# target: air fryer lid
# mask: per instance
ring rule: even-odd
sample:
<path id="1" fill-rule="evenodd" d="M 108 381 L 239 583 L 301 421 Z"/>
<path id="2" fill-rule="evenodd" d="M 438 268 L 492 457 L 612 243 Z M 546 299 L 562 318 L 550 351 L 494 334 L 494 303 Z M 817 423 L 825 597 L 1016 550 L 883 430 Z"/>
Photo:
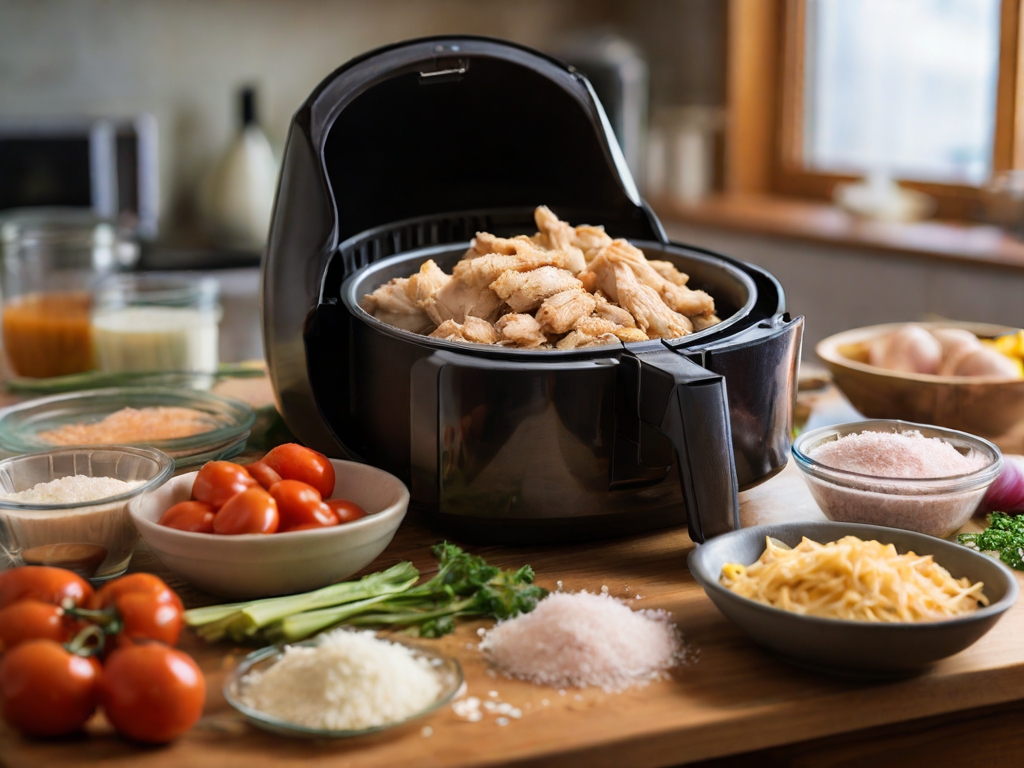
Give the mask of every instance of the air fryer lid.
<path id="1" fill-rule="evenodd" d="M 312 146 L 322 148 L 322 159 L 337 218 L 336 243 L 375 226 L 430 214 L 462 210 L 531 207 L 543 202 L 571 221 L 576 213 L 597 216 L 619 236 L 663 240 L 659 226 L 646 214 L 599 102 L 583 75 L 538 53 L 508 43 L 477 37 L 447 37 L 414 41 L 375 51 L 332 74 L 309 99 Z"/>

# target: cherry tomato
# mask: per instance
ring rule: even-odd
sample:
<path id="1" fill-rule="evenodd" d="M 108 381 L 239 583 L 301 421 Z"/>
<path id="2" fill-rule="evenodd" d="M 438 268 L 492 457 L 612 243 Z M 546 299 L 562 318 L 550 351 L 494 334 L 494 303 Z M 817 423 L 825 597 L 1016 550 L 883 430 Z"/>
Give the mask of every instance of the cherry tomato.
<path id="1" fill-rule="evenodd" d="M 125 594 L 139 592 L 153 595 L 158 597 L 160 602 L 167 602 L 175 605 L 179 608 L 183 608 L 182 602 L 175 592 L 164 582 L 158 577 L 152 574 L 139 572 L 126 575 L 113 580 L 105 584 L 92 598 L 89 602 L 89 609 L 102 609 L 115 605 L 116 599 Z"/>
<path id="2" fill-rule="evenodd" d="M 280 521 L 277 503 L 268 492 L 258 487 L 252 487 L 238 494 L 228 501 L 217 513 L 214 520 L 214 533 L 230 535 L 252 533 L 270 534 L 278 530 Z"/>
<path id="3" fill-rule="evenodd" d="M 345 523 L 354 521 L 364 517 L 368 514 L 363 508 L 351 501 L 340 499 L 330 499 L 325 502 L 338 516 L 340 523 Z"/>
<path id="4" fill-rule="evenodd" d="M 23 643 L 6 653 L 0 661 L 0 698 L 3 702 L 3 718 L 12 726 L 23 734 L 38 737 L 62 736 L 79 731 L 95 710 L 99 691 L 98 682 L 100 678 L 97 665 L 89 659 L 71 654 L 58 643 L 48 639 L 35 639 Z"/>
<path id="5" fill-rule="evenodd" d="M 206 503 L 217 509 L 227 502 L 230 498 L 247 489 L 258 484 L 242 466 L 228 461 L 213 461 L 205 464 L 198 472 L 193 483 L 192 496 L 194 500 Z"/>
<path id="6" fill-rule="evenodd" d="M 264 488 L 269 490 L 271 486 L 283 479 L 277 472 L 262 461 L 257 462 L 244 466 L 250 475 Z"/>
<path id="7" fill-rule="evenodd" d="M 0 609 L 15 602 L 28 598 L 59 605 L 67 598 L 77 605 L 83 603 L 94 594 L 92 587 L 81 577 L 67 570 L 45 566 L 20 566 L 0 573 Z"/>
<path id="8" fill-rule="evenodd" d="M 338 524 L 338 517 L 332 509 L 322 501 L 321 494 L 313 487 L 300 481 L 292 480 L 282 480 L 271 487 L 270 493 L 277 503 L 280 519 L 279 531 L 289 531 L 301 526 L 313 526 L 326 527 Z"/>
<path id="9" fill-rule="evenodd" d="M 25 599 L 12 604 L 0 610 L 0 652 L 7 651 L 24 642 L 34 639 L 48 639 L 62 644 L 71 638 L 76 628 L 76 624 L 64 611 L 60 606 L 32 599 Z"/>
<path id="10" fill-rule="evenodd" d="M 178 641 L 183 624 L 181 605 L 161 600 L 159 595 L 143 592 L 130 592 L 117 596 L 114 600 L 114 605 L 124 626 L 115 641 L 120 646 L 140 640 L 154 640 L 173 646 Z"/>
<path id="11" fill-rule="evenodd" d="M 100 683 L 100 702 L 113 726 L 124 736 L 145 743 L 166 743 L 187 731 L 200 717 L 205 702 L 206 684 L 202 672 L 189 655 L 159 643 L 147 643 L 117 649 L 107 660 Z"/>
<path id="12" fill-rule="evenodd" d="M 298 480 L 313 486 L 324 497 L 328 497 L 334 492 L 335 480 L 335 471 L 327 457 L 317 452 L 294 443 L 290 443 L 275 447 L 263 457 L 262 462 L 277 472 L 283 479 Z"/>
<path id="13" fill-rule="evenodd" d="M 172 506 L 160 517 L 159 524 L 185 531 L 193 532 L 212 533 L 215 510 L 211 505 L 200 501 L 183 501 Z"/>

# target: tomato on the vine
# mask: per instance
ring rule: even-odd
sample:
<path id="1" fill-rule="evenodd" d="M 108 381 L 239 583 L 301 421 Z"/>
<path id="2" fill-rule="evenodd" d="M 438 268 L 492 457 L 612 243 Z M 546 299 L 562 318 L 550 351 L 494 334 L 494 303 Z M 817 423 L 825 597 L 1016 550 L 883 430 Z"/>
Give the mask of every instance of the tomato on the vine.
<path id="1" fill-rule="evenodd" d="M 60 643 L 68 641 L 76 631 L 76 624 L 60 606 L 29 598 L 11 604 L 0 610 L 0 652 L 8 651 L 24 642 L 35 639 L 47 639 Z"/>
<path id="2" fill-rule="evenodd" d="M 90 607 L 95 610 L 115 609 L 123 625 L 114 642 L 119 646 L 137 640 L 153 640 L 173 645 L 178 641 L 183 625 L 183 604 L 175 592 L 156 576 L 148 573 L 134 573 L 111 581 L 102 587 L 90 602 Z"/>
<path id="3" fill-rule="evenodd" d="M 252 533 L 267 534 L 276 532 L 279 527 L 279 512 L 274 498 L 266 491 L 258 487 L 252 487 L 231 498 L 217 513 L 214 520 L 214 533 L 232 535 Z"/>
<path id="4" fill-rule="evenodd" d="M 262 461 L 257 461 L 244 467 L 254 479 L 265 489 L 269 490 L 271 486 L 282 480 L 282 476 Z"/>
<path id="5" fill-rule="evenodd" d="M 141 592 L 157 596 L 160 602 L 168 602 L 183 608 L 182 602 L 176 593 L 161 579 L 154 574 L 139 572 L 120 577 L 108 582 L 97 591 L 88 604 L 89 608 L 96 609 L 103 609 L 115 604 L 115 599 L 124 594 Z"/>
<path id="6" fill-rule="evenodd" d="M 321 494 L 313 487 L 300 481 L 292 480 L 282 480 L 271 487 L 270 493 L 277 503 L 280 520 L 279 531 L 287 531 L 302 527 L 325 527 L 338 525 L 338 516 L 322 499 Z"/>
<path id="7" fill-rule="evenodd" d="M 340 523 L 344 523 L 351 522 L 366 517 L 368 513 L 361 507 L 353 502 L 341 499 L 333 499 L 325 502 L 338 516 Z"/>
<path id="8" fill-rule="evenodd" d="M 329 459 L 323 454 L 293 443 L 276 446 L 263 457 L 262 462 L 275 471 L 284 479 L 297 480 L 311 485 L 324 497 L 329 497 L 334 492 L 335 482 L 335 470 Z"/>
<path id="9" fill-rule="evenodd" d="M 205 701 L 206 684 L 202 672 L 188 655 L 159 643 L 148 643 L 124 647 L 114 651 L 106 662 L 99 686 L 101 704 L 110 722 L 122 735 L 145 743 L 166 743 L 188 730 L 200 717 Z"/>
<path id="10" fill-rule="evenodd" d="M 0 662 L 0 699 L 3 703 L 2 716 L 9 724 L 25 735 L 40 737 L 49 737 L 66 735 L 79 731 L 95 710 L 99 691 L 98 684 L 99 678 L 98 667 L 92 660 L 75 655 L 53 640 L 38 639 L 25 642 L 5 653 Z"/>
<path id="11" fill-rule="evenodd" d="M 191 532 L 213 533 L 213 521 L 216 510 L 209 504 L 199 501 L 184 501 L 173 505 L 164 512 L 159 521 L 160 525 Z"/>
<path id="12" fill-rule="evenodd" d="M 193 482 L 192 495 L 193 500 L 206 503 L 217 509 L 241 492 L 258 484 L 241 465 L 226 461 L 212 461 L 205 464 L 198 472 Z"/>
<path id="13" fill-rule="evenodd" d="M 46 566 L 23 566 L 0 572 L 0 609 L 19 601 L 28 598 L 59 605 L 68 600 L 80 606 L 93 595 L 93 590 L 89 583 L 77 575 L 64 569 Z"/>

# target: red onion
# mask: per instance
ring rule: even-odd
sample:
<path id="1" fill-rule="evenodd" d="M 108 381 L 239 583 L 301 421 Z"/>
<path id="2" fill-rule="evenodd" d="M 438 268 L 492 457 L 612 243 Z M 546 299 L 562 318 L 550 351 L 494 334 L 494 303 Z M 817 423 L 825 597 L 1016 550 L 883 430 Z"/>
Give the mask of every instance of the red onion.
<path id="1" fill-rule="evenodd" d="M 988 513 L 994 511 L 1000 511 L 1009 514 L 1017 514 L 1024 513 L 1024 456 L 1004 454 L 1004 462 L 1001 472 L 995 480 L 989 487 L 976 513 Z"/>

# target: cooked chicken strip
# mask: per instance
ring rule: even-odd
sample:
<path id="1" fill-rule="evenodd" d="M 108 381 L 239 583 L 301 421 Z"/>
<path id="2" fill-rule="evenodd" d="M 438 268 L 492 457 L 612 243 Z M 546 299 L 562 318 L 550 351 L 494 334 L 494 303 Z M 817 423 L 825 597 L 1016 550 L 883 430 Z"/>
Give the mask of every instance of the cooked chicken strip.
<path id="1" fill-rule="evenodd" d="M 597 337 L 607 334 L 611 334 L 623 341 L 648 341 L 648 335 L 637 327 L 626 327 L 596 316 L 581 318 L 576 324 L 574 330 L 592 337 Z"/>
<path id="2" fill-rule="evenodd" d="M 545 206 L 538 206 L 535 210 L 535 223 L 540 231 L 533 238 L 534 242 L 538 242 L 549 249 L 562 251 L 566 254 L 565 267 L 574 274 L 578 274 L 586 269 L 586 260 L 582 251 L 574 243 L 576 235 L 575 229 L 566 222 L 560 220 Z"/>
<path id="3" fill-rule="evenodd" d="M 595 337 L 580 331 L 574 330 L 561 339 L 556 345 L 556 349 L 565 350 L 612 344 L 616 344 L 620 341 L 617 337 L 610 333 L 603 334 Z"/>
<path id="4" fill-rule="evenodd" d="M 536 319 L 544 332 L 555 334 L 561 334 L 566 332 L 574 326 L 578 320 L 591 314 L 596 306 L 596 301 L 592 295 L 581 289 L 577 288 L 560 292 L 546 299 L 541 305 L 536 314 Z"/>
<path id="5" fill-rule="evenodd" d="M 501 238 L 487 232 L 477 232 L 475 237 L 471 242 L 471 247 L 467 252 L 463 259 L 494 253 L 506 255 L 513 255 L 520 252 L 525 248 L 537 249 L 538 245 L 525 235 L 520 235 L 513 238 Z"/>
<path id="6" fill-rule="evenodd" d="M 703 291 L 696 291 L 669 281 L 653 268 L 639 249 L 622 239 L 616 239 L 599 254 L 598 258 L 604 257 L 610 261 L 628 264 L 641 282 L 657 291 L 669 308 L 686 316 L 714 314 L 714 303 L 712 297 Z"/>
<path id="7" fill-rule="evenodd" d="M 704 316 L 698 315 L 691 318 L 694 332 L 700 331 L 717 324 L 721 322 L 720 318 L 713 314 L 708 316 Z"/>
<path id="8" fill-rule="evenodd" d="M 688 334 L 692 329 L 692 324 L 686 317 L 670 309 L 654 289 L 641 283 L 629 265 L 620 262 L 612 264 L 615 284 L 619 303 L 633 314 L 639 328 L 647 332 L 649 338 L 677 338 Z"/>
<path id="9" fill-rule="evenodd" d="M 431 333 L 430 337 L 453 341 L 464 341 L 485 344 L 493 344 L 498 342 L 499 338 L 497 331 L 489 322 L 473 316 L 467 316 L 463 325 L 452 320 L 447 320 L 440 324 L 438 328 Z"/>
<path id="10" fill-rule="evenodd" d="M 434 325 L 426 313 L 409 295 L 409 278 L 395 278 L 364 297 L 362 303 L 363 308 L 368 312 L 384 322 L 412 332 L 421 333 L 428 330 Z"/>
<path id="11" fill-rule="evenodd" d="M 424 302 L 424 310 L 435 325 L 440 325 L 447 320 L 454 320 L 460 323 L 468 316 L 478 317 L 490 322 L 497 319 L 502 300 L 485 285 L 481 286 L 473 285 L 457 277 L 450 280 L 430 298 Z"/>
<path id="12" fill-rule="evenodd" d="M 609 321 L 617 325 L 632 328 L 636 327 L 635 320 L 631 313 L 621 307 L 609 302 L 601 292 L 598 292 L 594 295 L 597 302 L 594 312 L 596 316 Z"/>
<path id="13" fill-rule="evenodd" d="M 419 272 L 409 278 L 406 287 L 406 292 L 409 297 L 417 306 L 422 307 L 426 301 L 451 280 L 451 276 L 447 274 L 432 260 L 427 260 L 420 268 Z"/>
<path id="14" fill-rule="evenodd" d="M 588 263 L 605 247 L 611 243 L 612 239 L 606 233 L 603 226 L 580 225 L 575 228 L 575 235 L 573 243 L 577 248 L 581 249 Z"/>
<path id="15" fill-rule="evenodd" d="M 486 254 L 472 259 L 459 261 L 453 269 L 453 278 L 462 280 L 468 284 L 487 287 L 508 270 L 527 271 L 544 266 L 561 266 L 565 255 L 558 251 L 543 251 L 532 246 L 515 254 Z"/>
<path id="16" fill-rule="evenodd" d="M 685 286 L 690 278 L 687 274 L 681 272 L 670 262 L 662 260 L 650 260 L 649 258 L 648 262 L 650 266 L 664 278 L 670 282 L 680 286 Z"/>
<path id="17" fill-rule="evenodd" d="M 582 283 L 572 275 L 569 271 L 550 266 L 546 266 L 525 272 L 508 270 L 490 285 L 491 289 L 508 304 L 513 311 L 518 313 L 531 311 L 537 308 L 543 300 L 556 293 L 574 288 L 582 288 Z"/>
<path id="18" fill-rule="evenodd" d="M 547 343 L 547 338 L 541 330 L 540 325 L 534 317 L 528 314 L 511 313 L 500 317 L 495 326 L 500 336 L 501 341 L 509 346 L 528 348 L 536 348 Z"/>

